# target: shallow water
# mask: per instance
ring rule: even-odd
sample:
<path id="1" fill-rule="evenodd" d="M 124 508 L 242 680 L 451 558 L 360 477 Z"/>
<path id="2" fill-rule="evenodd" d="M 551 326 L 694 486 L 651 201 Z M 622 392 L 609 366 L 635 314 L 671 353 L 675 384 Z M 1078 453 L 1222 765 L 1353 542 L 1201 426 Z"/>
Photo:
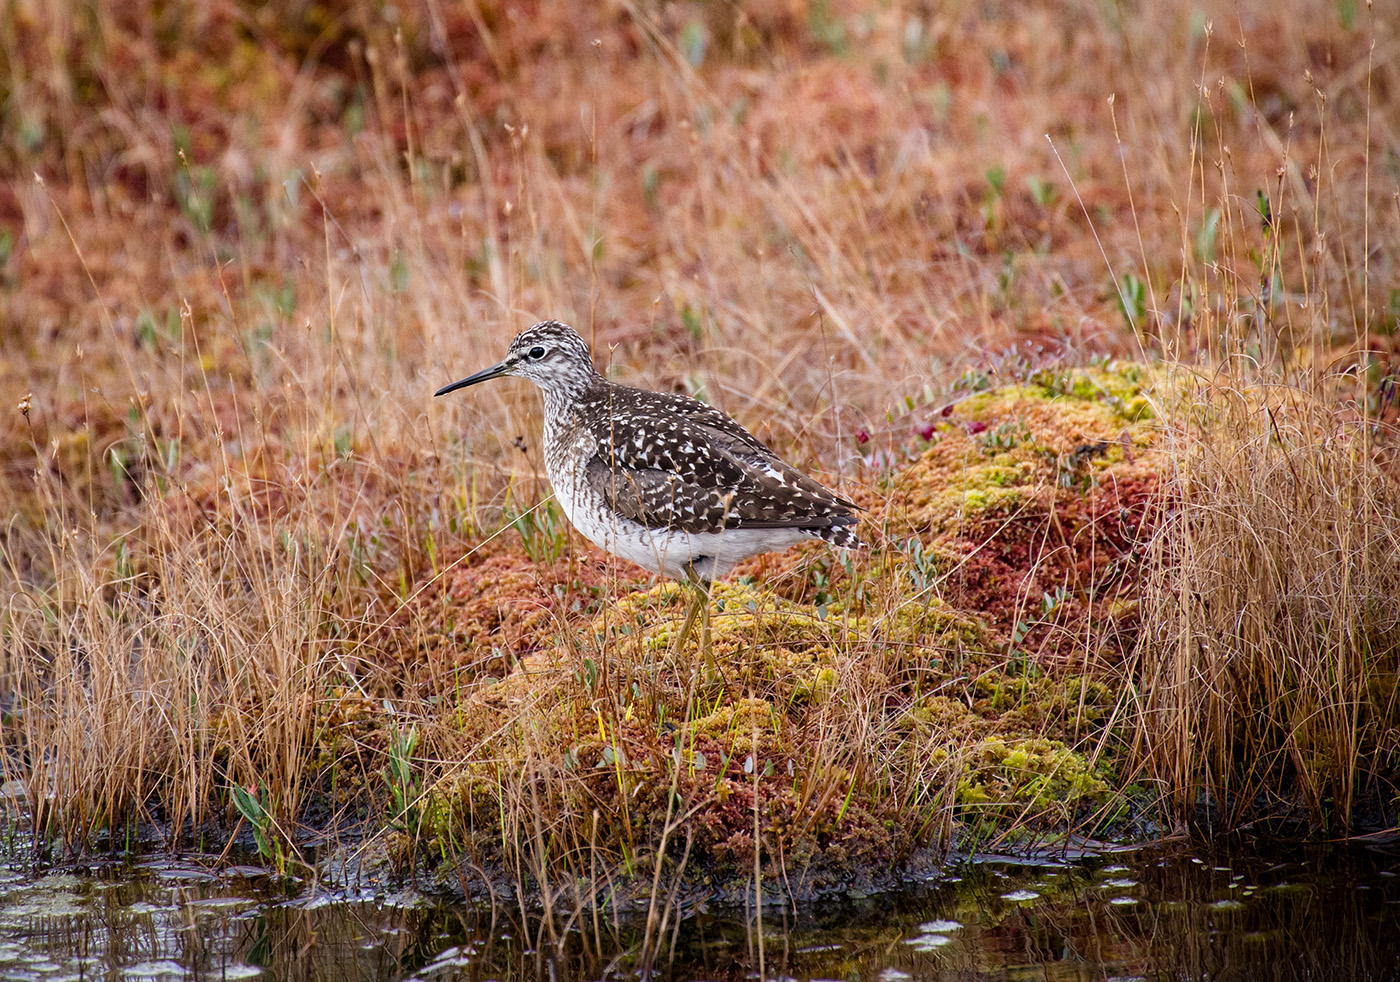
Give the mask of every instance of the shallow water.
<path id="1" fill-rule="evenodd" d="M 1400 855 L 1354 848 L 1279 855 L 1146 852 L 1030 866 L 990 857 L 953 864 L 942 877 L 895 894 L 832 901 L 799 910 L 764 907 L 761 928 L 746 912 L 697 909 L 667 938 L 655 973 L 662 979 L 739 979 L 764 978 L 904 982 L 908 979 L 1400 979 Z M 196 863 L 159 861 L 42 875 L 14 865 L 0 869 L 0 979 L 221 979 L 310 980 L 542 978 L 552 981 L 637 977 L 643 924 L 586 918 L 555 945 L 537 918 L 523 923 L 515 909 L 478 910 L 434 902 L 409 890 L 390 895 L 306 889 L 292 897 L 236 875 L 214 875 Z"/>

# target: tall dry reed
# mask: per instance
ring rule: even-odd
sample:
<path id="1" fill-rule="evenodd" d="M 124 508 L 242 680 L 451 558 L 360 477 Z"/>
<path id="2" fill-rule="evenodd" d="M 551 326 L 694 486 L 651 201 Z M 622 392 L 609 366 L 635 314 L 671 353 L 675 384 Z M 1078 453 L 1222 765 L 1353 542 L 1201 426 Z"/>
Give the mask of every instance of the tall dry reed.
<path id="1" fill-rule="evenodd" d="M 1376 460 L 1366 420 L 1349 417 L 1298 388 L 1246 386 L 1215 379 L 1190 392 L 1173 408 L 1175 485 L 1167 513 L 1151 545 L 1141 604 L 1142 633 L 1136 656 L 1139 706 L 1137 749 L 1181 813 L 1208 805 L 1215 821 L 1233 825 L 1250 816 L 1293 808 L 1313 822 L 1345 830 L 1364 794 L 1388 808 L 1400 768 L 1400 480 Z"/>

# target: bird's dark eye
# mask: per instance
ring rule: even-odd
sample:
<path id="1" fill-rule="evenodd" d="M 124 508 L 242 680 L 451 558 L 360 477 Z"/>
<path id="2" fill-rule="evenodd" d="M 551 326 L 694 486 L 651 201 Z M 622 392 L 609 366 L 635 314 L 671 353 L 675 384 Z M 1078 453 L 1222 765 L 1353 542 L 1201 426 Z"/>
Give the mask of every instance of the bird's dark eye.
<path id="1" fill-rule="evenodd" d="M 546 353 L 546 349 L 542 346 L 537 345 L 530 349 L 528 353 L 529 357 L 537 360 L 543 358 Z"/>

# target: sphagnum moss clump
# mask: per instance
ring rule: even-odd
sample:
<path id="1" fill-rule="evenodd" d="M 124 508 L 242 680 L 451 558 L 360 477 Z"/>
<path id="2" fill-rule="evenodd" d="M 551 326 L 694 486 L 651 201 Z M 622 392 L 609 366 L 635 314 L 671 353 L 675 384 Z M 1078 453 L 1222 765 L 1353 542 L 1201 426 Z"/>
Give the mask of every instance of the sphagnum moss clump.
<path id="1" fill-rule="evenodd" d="M 1112 805 L 1111 766 L 1088 749 L 1110 723 L 1119 697 L 1109 679 L 1007 664 L 1008 638 L 977 615 L 947 602 L 938 584 L 958 575 L 962 561 L 956 539 L 939 540 L 926 526 L 918 542 L 889 534 L 890 519 L 907 519 L 917 494 L 930 503 L 951 492 L 947 469 L 931 465 L 942 444 L 894 475 L 875 554 L 855 566 L 823 565 L 821 593 L 790 601 L 761 579 L 737 578 L 713 585 L 708 628 L 675 647 L 691 593 L 673 582 L 623 592 L 605 601 L 569 644 L 533 654 L 497 686 L 509 699 L 494 699 L 502 722 L 491 752 L 513 774 L 555 775 L 556 782 L 530 792 L 570 842 L 592 841 L 612 856 L 624 856 L 665 827 L 668 802 L 682 801 L 700 833 L 691 841 L 697 868 L 736 874 L 752 856 L 755 794 L 762 803 L 760 826 L 782 850 L 834 875 L 854 861 L 881 861 L 947 842 L 940 807 L 961 818 L 953 834 L 973 841 L 1103 828 L 1100 816 L 1125 811 Z M 961 440 L 988 487 L 1017 495 L 1084 495 L 1084 488 L 1061 482 L 1067 469 L 1081 482 L 1131 468 L 1146 469 L 1153 435 L 1140 399 L 1143 375 L 1122 366 L 1036 379 L 975 397 L 959 407 L 964 421 L 942 443 Z M 472 764 L 459 783 L 479 812 L 497 765 Z M 884 802 L 912 789 L 926 804 L 910 835 Z M 784 566 L 767 559 L 755 565 L 773 579 L 821 558 L 801 555 Z M 498 789 L 495 807 L 510 810 L 511 793 Z M 1075 458 L 1077 448 L 1100 441 L 1109 445 Z M 463 819 L 461 804 L 438 811 Z"/>
<path id="2" fill-rule="evenodd" d="M 962 775 L 958 780 L 956 803 L 971 826 L 972 835 L 1009 838 L 1061 830 L 1074 825 L 1076 819 L 1103 808 L 1112 794 L 1111 773 L 1061 741 L 1041 737 L 1007 738 L 994 735 L 967 748 Z"/>
<path id="3" fill-rule="evenodd" d="M 1084 824 L 1111 798 L 1104 765 L 1092 762 L 1076 741 L 1099 731 L 1116 697 L 1106 683 L 1073 675 L 1002 671 L 1004 641 L 982 619 L 938 597 L 929 576 L 956 572 L 949 556 L 888 543 L 861 567 L 831 577 L 820 605 L 783 599 L 763 582 L 741 578 L 713 585 L 708 632 L 696 632 L 678 651 L 675 637 L 690 599 L 687 589 L 671 582 L 624 592 L 603 604 L 570 646 L 531 656 L 499 686 L 514 694 L 491 752 L 513 773 L 570 775 L 560 786 L 550 786 L 548 814 L 565 823 L 570 841 L 592 841 L 616 857 L 665 828 L 667 802 L 682 802 L 701 833 L 691 841 L 697 868 L 737 875 L 751 855 L 754 796 L 761 802 L 761 830 L 774 838 L 767 844 L 832 876 L 848 875 L 855 860 L 884 862 L 947 842 L 938 809 L 956 807 L 974 838 L 1066 829 Z M 467 787 L 479 812 L 491 769 L 473 763 L 469 779 L 445 786 L 447 798 Z M 913 788 L 924 803 L 911 830 L 887 805 Z M 462 803 L 439 814 L 464 816 Z M 510 796 L 496 792 L 498 809 Z"/>
<path id="4" fill-rule="evenodd" d="M 1089 483 L 1156 472 L 1154 463 L 1143 458 L 1155 444 L 1154 375 L 1134 363 L 1114 363 L 1110 366 L 1036 372 L 1025 382 L 976 393 L 953 405 L 948 419 L 935 425 L 929 450 L 891 481 L 892 532 L 939 536 L 967 523 L 994 521 L 1033 503 L 1036 497 L 1070 482 Z"/>

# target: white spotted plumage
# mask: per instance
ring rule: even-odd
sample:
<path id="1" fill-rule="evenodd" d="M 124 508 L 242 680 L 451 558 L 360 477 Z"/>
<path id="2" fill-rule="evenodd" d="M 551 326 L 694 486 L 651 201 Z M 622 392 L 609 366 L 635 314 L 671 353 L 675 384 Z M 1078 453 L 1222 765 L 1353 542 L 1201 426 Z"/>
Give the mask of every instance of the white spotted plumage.
<path id="1" fill-rule="evenodd" d="M 724 576 L 741 560 L 763 552 L 784 549 L 813 537 L 803 529 L 722 529 L 716 532 L 687 532 L 665 527 L 651 528 L 617 514 L 582 476 L 578 464 L 596 452 L 596 441 L 581 433 L 568 454 L 546 454 L 546 470 L 560 508 L 577 530 L 598 547 L 653 572 L 684 580 L 689 566 L 700 579 L 711 580 Z M 545 446 L 552 444 L 548 420 L 545 429 Z"/>
<path id="2" fill-rule="evenodd" d="M 599 547 L 652 571 L 680 579 L 692 575 L 707 581 L 723 575 L 744 558 L 818 537 L 841 547 L 857 547 L 855 506 L 786 464 L 739 424 L 712 407 L 686 397 L 650 392 L 611 383 L 595 370 L 587 346 L 572 328 L 547 320 L 516 336 L 504 361 L 441 390 L 437 394 L 507 373 L 530 379 L 541 388 L 545 403 L 544 445 L 546 469 L 562 511 L 576 528 Z"/>

